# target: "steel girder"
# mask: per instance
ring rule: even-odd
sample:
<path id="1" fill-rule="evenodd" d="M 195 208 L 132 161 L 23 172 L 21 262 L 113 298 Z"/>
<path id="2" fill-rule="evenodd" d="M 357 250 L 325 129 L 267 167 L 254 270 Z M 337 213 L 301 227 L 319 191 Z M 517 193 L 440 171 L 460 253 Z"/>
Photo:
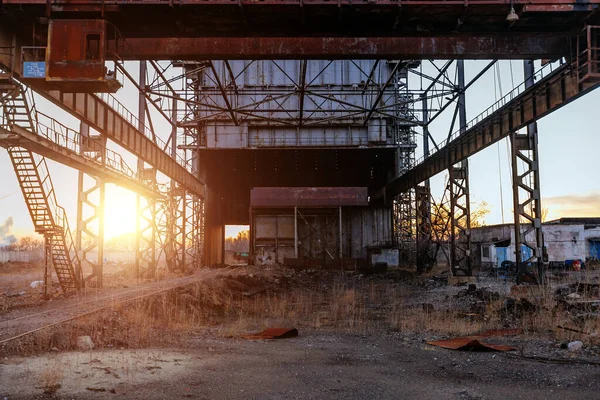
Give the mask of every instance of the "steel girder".
<path id="1" fill-rule="evenodd" d="M 410 171 L 388 184 L 387 188 L 387 195 L 392 196 L 414 186 L 506 137 L 511 133 L 554 111 L 598 87 L 600 83 L 592 81 L 584 85 L 579 82 L 571 64 L 565 64 L 553 70 L 552 64 L 547 64 L 539 74 L 537 82 L 527 88 L 521 85 L 483 113 L 468 123 L 467 128 L 462 132 L 458 132 L 446 143 L 421 161 Z"/>
<path id="2" fill-rule="evenodd" d="M 515 131 L 511 134 L 511 150 L 513 193 L 514 227 L 516 263 L 518 270 L 518 282 L 524 279 L 524 274 L 528 272 L 527 267 L 532 264 L 536 266 L 539 280 L 543 278 L 543 259 L 544 239 L 542 229 L 542 213 L 540 185 L 538 138 L 537 121 L 527 125 L 527 131 L 524 135 Z M 533 61 L 523 61 L 527 88 L 532 86 L 534 73 Z"/>
<path id="3" fill-rule="evenodd" d="M 449 176 L 447 189 L 450 195 L 450 264 L 451 270 L 454 275 L 465 275 L 470 276 L 472 272 L 470 253 L 471 240 L 470 239 L 470 204 L 468 159 L 464 159 L 457 164 L 450 167 L 448 171 Z M 457 63 L 458 93 L 458 101 L 457 106 L 461 135 L 466 129 L 466 111 L 465 82 L 464 61 L 460 59 Z"/>
<path id="4" fill-rule="evenodd" d="M 132 54 L 129 59 L 136 60 L 142 59 L 155 60 L 208 60 L 265 59 L 364 59 L 374 58 L 395 59 L 489 59 L 555 58 L 565 56 L 569 51 L 569 36 L 564 34 L 527 34 L 500 36 L 473 33 L 468 35 L 427 36 L 381 37 L 284 37 L 243 37 L 177 38 L 173 37 L 155 38 L 127 38 L 126 45 L 132 49 L 132 53 L 124 53 L 124 49 L 117 49 L 117 54 Z"/>

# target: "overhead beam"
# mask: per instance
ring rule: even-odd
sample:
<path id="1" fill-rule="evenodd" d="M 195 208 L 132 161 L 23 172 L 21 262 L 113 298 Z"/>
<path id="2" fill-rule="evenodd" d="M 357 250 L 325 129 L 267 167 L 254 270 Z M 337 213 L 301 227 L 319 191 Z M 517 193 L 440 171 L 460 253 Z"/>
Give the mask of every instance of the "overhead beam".
<path id="1" fill-rule="evenodd" d="M 52 141 L 42 136 L 33 133 L 19 126 L 14 126 L 12 132 L 0 127 L 0 147 L 19 146 L 52 160 L 71 167 L 88 174 L 118 185 L 141 194 L 148 197 L 163 197 L 160 193 L 142 183 L 135 180 L 105 166 L 103 166 L 98 162 L 79 154 Z"/>
<path id="2" fill-rule="evenodd" d="M 475 34 L 432 37 L 424 36 L 396 37 L 245 37 L 129 38 L 115 51 L 127 60 L 175 60 L 184 59 L 188 60 L 277 59 L 368 59 L 379 58 L 402 59 L 519 59 L 557 58 L 568 54 L 570 41 L 568 34 L 562 33 L 548 34 L 505 34 L 501 36 Z"/>
<path id="3" fill-rule="evenodd" d="M 393 196 L 403 192 L 506 137 L 512 132 L 528 125 L 600 86 L 600 83 L 580 84 L 577 75 L 572 73 L 572 66 L 566 64 L 517 95 L 503 106 L 467 129 L 463 133 L 427 158 L 408 172 L 390 182 L 386 188 L 386 196 Z"/>
<path id="4" fill-rule="evenodd" d="M 194 176 L 135 126 L 135 121 L 127 119 L 111 107 L 98 96 L 90 93 L 65 93 L 54 90 L 41 90 L 32 85 L 34 90 L 51 102 L 72 114 L 128 151 L 140 158 L 200 197 L 204 197 L 204 183 Z"/>

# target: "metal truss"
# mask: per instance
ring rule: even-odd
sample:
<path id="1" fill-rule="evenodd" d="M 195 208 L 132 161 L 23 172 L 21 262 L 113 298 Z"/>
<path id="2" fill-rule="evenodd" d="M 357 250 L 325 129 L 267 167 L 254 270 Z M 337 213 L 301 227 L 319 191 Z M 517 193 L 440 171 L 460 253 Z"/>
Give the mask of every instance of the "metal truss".
<path id="1" fill-rule="evenodd" d="M 185 244 L 184 254 L 186 262 L 184 265 L 192 265 L 193 267 L 197 267 L 201 265 L 204 258 L 204 202 L 199 197 L 189 193 L 186 197 L 185 206 L 186 210 L 185 214 L 186 218 L 186 229 L 184 242 Z"/>
<path id="2" fill-rule="evenodd" d="M 415 119 L 413 105 L 413 95 L 408 90 L 408 68 L 404 67 L 396 71 L 394 80 L 396 96 L 394 113 L 395 117 L 392 122 L 395 136 L 396 152 L 396 176 L 400 176 L 414 166 L 416 144 L 414 126 L 407 125 L 405 121 Z M 400 258 L 403 263 L 414 264 L 415 259 L 414 255 L 416 232 L 415 222 L 416 218 L 414 205 L 415 195 L 415 189 L 410 189 L 397 196 L 394 202 L 394 209 L 396 241 L 400 251 Z"/>
<path id="3" fill-rule="evenodd" d="M 175 97 L 196 106 L 196 110 L 180 120 L 179 126 L 193 126 L 202 121 L 231 121 L 235 126 L 247 121 L 287 126 L 317 125 L 339 121 L 350 120 L 356 123 L 366 123 L 371 117 L 380 116 L 393 117 L 394 101 L 394 73 L 405 64 L 399 62 L 389 66 L 387 62 L 376 60 L 346 61 L 342 60 L 316 61 L 296 60 L 250 60 L 232 62 L 226 61 L 187 62 L 178 64 L 185 69 L 181 76 L 196 88 L 192 90 L 181 90 L 171 94 L 166 84 L 160 83 L 150 86 L 148 94 L 166 97 Z M 357 82 L 365 81 L 363 86 L 350 93 L 344 91 L 343 82 L 336 82 L 331 75 L 338 74 L 345 67 Z M 360 101 L 355 101 L 354 94 L 360 94 Z"/>
<path id="4" fill-rule="evenodd" d="M 78 174 L 78 193 L 77 216 L 76 247 L 80 255 L 80 260 L 87 263 L 92 266 L 92 273 L 84 279 L 88 280 L 96 277 L 97 287 L 102 287 L 103 281 L 102 277 L 104 253 L 104 212 L 105 182 L 98 178 L 90 177 L 80 171 Z"/>
<path id="5" fill-rule="evenodd" d="M 172 188 L 169 193 L 167 211 L 167 223 L 165 252 L 167 267 L 170 271 L 181 270 L 185 270 L 186 242 L 187 221 L 186 216 L 186 193 L 184 189 Z"/>
<path id="6" fill-rule="evenodd" d="M 513 199 L 516 261 L 518 269 L 518 282 L 524 281 L 529 265 L 537 267 L 537 272 L 540 280 L 543 276 L 543 259 L 544 239 L 542 229 L 542 212 L 540 186 L 538 138 L 537 122 L 533 122 L 527 126 L 526 134 L 515 131 L 511 134 L 511 149 L 513 192 Z M 534 68 L 533 61 L 524 61 L 525 82 L 528 87 L 533 85 Z"/>
<path id="7" fill-rule="evenodd" d="M 136 227 L 136 248 L 135 271 L 138 277 L 144 275 L 149 278 L 153 278 L 156 270 L 158 261 L 157 254 L 157 241 L 159 238 L 157 234 L 157 218 L 158 212 L 157 201 L 152 198 L 146 199 L 138 195 L 137 198 L 137 207 L 138 213 Z"/>
<path id="8" fill-rule="evenodd" d="M 462 162 L 459 166 L 449 168 L 449 177 L 447 189 L 450 195 L 450 264 L 453 275 L 463 275 L 470 276 L 472 273 L 472 264 L 470 254 L 470 248 L 471 244 L 470 235 L 470 204 L 468 172 L 468 166 L 466 162 Z"/>
<path id="9" fill-rule="evenodd" d="M 463 275 L 470 276 L 472 273 L 472 261 L 470 255 L 471 248 L 470 229 L 471 225 L 470 208 L 469 177 L 468 160 L 465 159 L 458 164 L 449 168 L 449 177 L 447 189 L 450 195 L 450 265 L 453 275 Z M 465 131 L 467 126 L 466 115 L 465 82 L 464 71 L 464 60 L 457 61 L 458 94 L 458 101 L 456 110 L 458 111 L 460 131 Z"/>
<path id="10" fill-rule="evenodd" d="M 92 272 L 85 280 L 96 278 L 97 287 L 103 286 L 104 234 L 104 213 L 105 191 L 105 181 L 97 177 L 92 177 L 79 170 L 78 177 L 78 193 L 76 239 L 76 247 L 80 255 L 80 260 L 88 263 L 92 268 Z M 89 126 L 81 123 L 78 138 L 80 142 L 80 151 L 101 165 L 105 165 L 106 147 L 106 138 L 101 136 L 91 136 Z"/>
<path id="11" fill-rule="evenodd" d="M 422 273 L 431 270 L 436 260 L 435 254 L 432 250 L 433 240 L 433 234 L 431 217 L 431 195 L 429 185 L 420 185 L 415 188 L 416 206 L 416 264 L 418 273 Z"/>

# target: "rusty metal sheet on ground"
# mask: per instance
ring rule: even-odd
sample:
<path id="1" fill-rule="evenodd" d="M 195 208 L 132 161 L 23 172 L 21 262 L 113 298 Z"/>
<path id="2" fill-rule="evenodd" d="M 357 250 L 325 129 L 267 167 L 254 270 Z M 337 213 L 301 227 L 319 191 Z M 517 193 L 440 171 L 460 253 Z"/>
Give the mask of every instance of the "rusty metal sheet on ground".
<path id="1" fill-rule="evenodd" d="M 427 342 L 428 344 L 448 349 L 454 350 L 477 351 L 509 351 L 516 350 L 516 348 L 509 346 L 486 343 L 477 339 L 469 337 L 462 337 L 453 339 Z"/>
<path id="2" fill-rule="evenodd" d="M 292 338 L 298 336 L 298 330 L 294 328 L 269 328 L 260 332 L 248 335 L 243 335 L 242 338 L 253 340 L 275 339 Z"/>
<path id="3" fill-rule="evenodd" d="M 477 351 L 503 351 L 501 352 L 517 350 L 515 347 L 504 345 L 500 345 L 483 342 L 482 339 L 497 336 L 502 336 L 515 335 L 523 332 L 522 329 L 506 329 L 502 330 L 488 330 L 476 335 L 471 336 L 459 337 L 446 340 L 432 341 L 426 343 L 428 344 L 452 350 Z"/>

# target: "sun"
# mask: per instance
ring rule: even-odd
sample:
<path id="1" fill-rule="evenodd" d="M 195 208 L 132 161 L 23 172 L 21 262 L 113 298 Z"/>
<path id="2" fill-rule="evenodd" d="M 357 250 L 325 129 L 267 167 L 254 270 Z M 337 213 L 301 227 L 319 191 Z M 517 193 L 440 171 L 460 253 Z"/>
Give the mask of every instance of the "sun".
<path id="1" fill-rule="evenodd" d="M 243 231 L 247 231 L 250 227 L 247 225 L 226 225 L 225 228 L 225 238 L 233 238 L 237 237 L 238 233 Z"/>
<path id="2" fill-rule="evenodd" d="M 137 196 L 135 193 L 121 187 L 112 184 L 106 186 L 104 216 L 104 235 L 106 239 L 110 239 L 116 237 L 135 232 L 136 228 L 137 209 L 136 202 Z"/>

